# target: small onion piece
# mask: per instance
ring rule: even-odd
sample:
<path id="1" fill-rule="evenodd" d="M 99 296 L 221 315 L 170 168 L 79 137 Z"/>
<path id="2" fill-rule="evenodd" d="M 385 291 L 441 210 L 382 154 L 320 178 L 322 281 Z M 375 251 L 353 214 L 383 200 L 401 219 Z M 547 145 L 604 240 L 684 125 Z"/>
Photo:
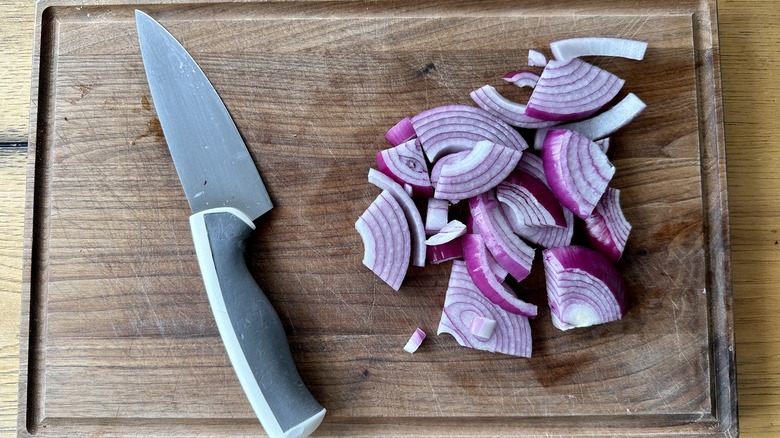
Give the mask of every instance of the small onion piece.
<path id="1" fill-rule="evenodd" d="M 509 175 L 521 158 L 522 152 L 515 149 L 510 148 L 488 141 L 479 141 L 467 156 L 462 159 L 452 163 L 445 164 L 441 169 L 434 196 L 440 199 L 445 199 L 455 202 L 475 196 L 496 186 Z"/>
<path id="2" fill-rule="evenodd" d="M 402 119 L 395 125 L 389 129 L 385 136 L 385 137 L 392 146 L 397 146 L 414 138 L 416 135 L 410 119 L 407 117 Z"/>
<path id="3" fill-rule="evenodd" d="M 491 268 L 489 260 L 489 253 L 484 241 L 479 234 L 467 234 L 462 237 L 464 257 L 468 271 L 474 283 L 483 295 L 499 307 L 509 312 L 529 317 L 536 317 L 538 310 L 536 306 L 519 299 L 510 288 L 498 280 L 495 273 Z"/>
<path id="4" fill-rule="evenodd" d="M 471 279 L 464 261 L 454 260 L 453 264 L 437 334 L 448 333 L 454 337 L 457 343 L 464 347 L 522 357 L 531 357 L 532 349 L 532 341 L 531 330 L 528 318 L 508 312 L 496 306 L 481 294 Z M 492 335 L 488 340 L 481 340 L 472 334 L 470 328 L 471 323 L 477 316 L 496 321 L 496 325 Z"/>
<path id="5" fill-rule="evenodd" d="M 534 88 L 540 78 L 538 74 L 529 71 L 521 70 L 514 70 L 506 73 L 502 78 L 506 82 L 512 83 L 517 86 L 523 88 L 523 87 Z"/>
<path id="6" fill-rule="evenodd" d="M 610 102 L 619 92 L 625 81 L 611 73 L 577 58 L 573 58 L 565 61 L 554 60 L 549 62 L 542 73 L 526 107 L 525 114 L 536 119 L 554 121 L 568 121 L 586 117 L 596 112 Z"/>
<path id="7" fill-rule="evenodd" d="M 415 330 L 408 341 L 404 347 L 404 350 L 409 353 L 415 353 L 426 337 L 426 333 L 418 327 Z"/>
<path id="8" fill-rule="evenodd" d="M 411 197 L 408 194 L 399 184 L 383 173 L 375 169 L 369 169 L 368 177 L 368 181 L 383 190 L 387 191 L 397 200 L 403 211 L 407 220 L 405 222 L 411 233 L 411 265 L 421 267 L 425 265 L 425 257 L 426 253 L 425 244 L 425 232 L 424 227 L 420 213 Z"/>
<path id="9" fill-rule="evenodd" d="M 449 242 L 465 234 L 466 234 L 466 225 L 457 220 L 452 220 L 445 225 L 438 233 L 430 237 L 425 241 L 426 245 L 437 245 Z"/>
<path id="10" fill-rule="evenodd" d="M 581 37 L 555 41 L 550 44 L 551 49 L 554 56 L 557 60 L 565 60 L 585 56 L 604 56 L 619 57 L 637 60 L 643 60 L 648 44 L 647 42 L 626 39 L 602 37 Z"/>
<path id="11" fill-rule="evenodd" d="M 492 190 L 469 199 L 469 205 L 474 229 L 484 240 L 485 244 L 496 261 L 507 270 L 518 282 L 527 277 L 533 264 L 534 250 L 514 233 Z"/>
<path id="12" fill-rule="evenodd" d="M 577 327 L 584 327 L 619 320 L 628 312 L 627 287 L 620 273 L 607 258 L 597 251 L 582 246 L 568 246 L 547 249 L 543 251 L 543 256 L 548 298 L 554 325 L 562 331 Z"/>
<path id="13" fill-rule="evenodd" d="M 425 231 L 426 235 L 433 235 L 437 233 L 448 223 L 449 205 L 449 201 L 435 198 L 428 198 L 427 203 L 427 209 L 425 225 Z"/>
<path id="14" fill-rule="evenodd" d="M 478 89 L 471 92 L 470 95 L 473 101 L 482 109 L 507 123 L 512 126 L 523 128 L 532 129 L 542 128 L 555 125 L 559 122 L 541 120 L 525 115 L 526 105 L 513 102 L 508 99 L 499 93 L 493 86 L 485 85 Z"/>
<path id="15" fill-rule="evenodd" d="M 528 173 L 516 169 L 496 187 L 496 195 L 498 200 L 509 206 L 515 216 L 524 224 L 528 226 L 551 226 L 566 227 L 566 222 L 562 208 L 555 196 L 544 183 Z"/>
<path id="16" fill-rule="evenodd" d="M 472 335 L 483 342 L 489 340 L 493 334 L 495 330 L 496 326 L 496 321 L 492 319 L 487 318 L 480 316 L 475 316 L 469 325 L 469 330 Z"/>
<path id="17" fill-rule="evenodd" d="M 527 143 L 517 131 L 496 117 L 479 108 L 463 105 L 448 105 L 434 108 L 424 111 L 413 117 L 411 121 L 426 154 L 431 162 L 435 162 L 442 156 L 450 153 L 473 148 L 475 143 L 483 140 L 487 140 L 522 151 L 528 148 Z"/>
<path id="18" fill-rule="evenodd" d="M 402 185 L 407 184 L 411 186 L 413 194 L 428 197 L 433 196 L 433 188 L 431 184 L 428 169 L 422 149 L 421 145 L 417 139 L 413 139 L 391 148 L 380 151 L 376 155 L 377 167 L 383 173 L 389 176 L 395 181 Z"/>
<path id="19" fill-rule="evenodd" d="M 592 247 L 600 252 L 615 264 L 622 255 L 632 226 L 626 219 L 620 206 L 620 190 L 608 187 L 591 215 L 585 219 L 585 228 L 588 239 Z"/>
<path id="20" fill-rule="evenodd" d="M 528 66 L 536 66 L 543 67 L 547 65 L 548 61 L 544 54 L 536 50 L 530 49 L 528 53 Z"/>
<path id="21" fill-rule="evenodd" d="M 557 129 L 565 129 L 578 132 L 590 139 L 595 141 L 609 136 L 632 121 L 646 108 L 646 104 L 633 93 L 629 93 L 627 96 L 608 110 L 592 118 L 568 124 L 558 126 Z M 538 150 L 542 149 L 543 142 L 546 135 L 547 129 L 539 129 L 535 135 L 534 148 Z"/>
<path id="22" fill-rule="evenodd" d="M 610 137 L 607 137 L 602 139 L 594 141 L 595 144 L 599 146 L 599 147 L 605 154 L 609 154 L 611 139 L 610 141 Z"/>
<path id="23" fill-rule="evenodd" d="M 546 178 L 551 190 L 558 199 L 561 205 L 570 210 L 577 216 L 584 220 L 590 215 L 598 202 L 615 172 L 615 168 L 598 146 L 585 137 L 573 131 L 557 129 L 548 131 L 544 144 L 542 157 Z"/>
<path id="24" fill-rule="evenodd" d="M 358 219 L 355 226 L 363 242 L 364 250 L 363 264 L 396 291 L 399 289 L 408 269 L 411 255 L 411 241 L 409 227 L 403 209 L 394 196 L 388 190 L 384 190 Z"/>
<path id="25" fill-rule="evenodd" d="M 437 264 L 451 260 L 463 258 L 463 251 L 462 238 L 460 237 L 445 243 L 434 245 L 426 245 L 427 259 L 430 264 Z"/>

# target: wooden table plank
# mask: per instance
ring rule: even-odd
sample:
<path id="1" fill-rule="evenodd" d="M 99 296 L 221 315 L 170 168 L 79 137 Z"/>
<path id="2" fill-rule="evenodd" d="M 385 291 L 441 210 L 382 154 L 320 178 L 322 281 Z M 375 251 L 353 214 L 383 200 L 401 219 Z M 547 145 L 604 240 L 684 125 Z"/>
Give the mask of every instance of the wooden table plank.
<path id="1" fill-rule="evenodd" d="M 719 0 L 719 6 L 724 102 L 729 171 L 735 307 L 741 436 L 749 438 L 779 436 L 780 432 L 780 340 L 780 321 L 772 317 L 780 308 L 780 298 L 775 290 L 780 281 L 780 227 L 777 223 L 780 210 L 775 194 L 780 192 L 780 157 L 773 147 L 780 132 L 776 119 L 780 105 L 780 53 L 776 49 L 780 39 L 780 28 L 774 25 L 780 17 L 780 11 L 774 1 Z M 0 437 L 15 436 L 17 388 L 19 289 L 21 258 L 21 231 L 24 190 L 24 148 L 0 149 L 0 257 Z M 1 5 L 0 72 L 0 142 L 26 140 L 29 85 L 29 56 L 32 42 L 33 4 L 32 0 L 12 0 Z"/>

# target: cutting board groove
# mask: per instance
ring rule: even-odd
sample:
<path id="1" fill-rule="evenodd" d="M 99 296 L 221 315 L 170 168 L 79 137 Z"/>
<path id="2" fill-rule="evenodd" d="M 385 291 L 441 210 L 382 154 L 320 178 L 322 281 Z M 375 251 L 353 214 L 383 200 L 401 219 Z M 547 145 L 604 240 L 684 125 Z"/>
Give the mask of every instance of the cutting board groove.
<path id="1" fill-rule="evenodd" d="M 214 84 L 235 120 L 266 183 L 276 208 L 262 218 L 247 248 L 248 266 L 279 312 L 303 380 L 330 413 L 317 433 L 323 436 L 733 436 L 737 431 L 726 186 L 715 2 L 686 0 L 645 3 L 630 1 L 507 2 L 429 1 L 348 2 L 318 1 L 168 3 L 142 6 L 181 40 Z M 188 210 L 146 86 L 133 20 L 134 6 L 117 1 L 79 3 L 54 0 L 38 4 L 27 205 L 20 380 L 19 436 L 248 436 L 262 433 L 226 359 L 202 286 L 187 221 Z M 448 265 L 412 269 L 400 292 L 394 293 L 361 265 L 362 245 L 353 223 L 378 193 L 365 179 L 377 151 L 386 146 L 382 134 L 399 119 L 442 104 L 470 104 L 469 91 L 488 83 L 518 101 L 529 95 L 500 81 L 503 72 L 523 67 L 528 48 L 544 50 L 553 39 L 597 35 L 645 39 L 651 44 L 643 62 L 600 58 L 592 61 L 626 79 L 625 88 L 649 104 L 644 114 L 614 137 L 617 188 L 633 230 L 621 267 L 631 291 L 631 310 L 622 322 L 570 332 L 554 330 L 545 303 L 541 267 L 519 286 L 527 299 L 540 305 L 541 315 L 532 322 L 535 349 L 531 360 L 461 349 L 450 336 L 435 336 L 447 281 Z M 430 333 L 421 351 L 408 355 L 401 348 L 417 325 Z"/>

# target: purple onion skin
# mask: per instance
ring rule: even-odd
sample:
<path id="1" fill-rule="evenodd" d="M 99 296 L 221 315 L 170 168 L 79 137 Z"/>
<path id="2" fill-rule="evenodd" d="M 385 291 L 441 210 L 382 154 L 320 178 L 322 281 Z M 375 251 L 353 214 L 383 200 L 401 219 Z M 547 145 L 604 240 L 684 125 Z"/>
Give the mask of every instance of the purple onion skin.
<path id="1" fill-rule="evenodd" d="M 451 241 L 437 245 L 428 245 L 426 249 L 427 259 L 430 264 L 439 264 L 451 260 L 463 258 L 463 253 L 462 238 L 458 237 Z"/>

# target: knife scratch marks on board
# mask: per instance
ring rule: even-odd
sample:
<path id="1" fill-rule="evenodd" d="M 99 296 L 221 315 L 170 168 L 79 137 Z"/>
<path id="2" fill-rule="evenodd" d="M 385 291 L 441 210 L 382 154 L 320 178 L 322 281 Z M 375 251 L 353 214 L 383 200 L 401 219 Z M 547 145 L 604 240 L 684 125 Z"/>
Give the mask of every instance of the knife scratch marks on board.
<path id="1" fill-rule="evenodd" d="M 426 377 L 430 394 L 433 396 L 433 400 L 435 403 L 439 417 L 444 415 L 439 399 L 439 394 L 435 391 L 433 383 L 429 373 Z"/>

